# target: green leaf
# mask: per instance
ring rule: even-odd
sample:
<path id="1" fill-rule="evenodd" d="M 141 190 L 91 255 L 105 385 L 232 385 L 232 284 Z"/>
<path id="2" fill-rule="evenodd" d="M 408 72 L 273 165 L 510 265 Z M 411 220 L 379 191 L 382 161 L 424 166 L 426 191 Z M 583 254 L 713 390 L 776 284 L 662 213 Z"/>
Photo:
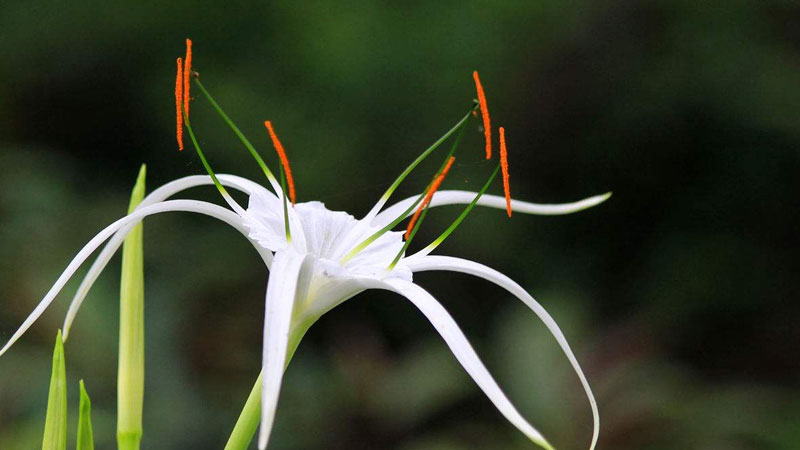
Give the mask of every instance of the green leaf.
<path id="1" fill-rule="evenodd" d="M 118 397 L 117 442 L 120 450 L 138 450 L 142 435 L 142 416 L 144 384 L 144 296 L 143 253 L 143 232 L 141 222 L 132 231 L 123 243 L 120 300 L 120 323 L 118 381 Z M 143 164 L 130 198 L 129 213 L 133 212 L 145 196 L 145 184 L 146 168 Z"/>
<path id="2" fill-rule="evenodd" d="M 49 390 L 47 411 L 42 446 L 42 450 L 66 450 L 67 436 L 67 394 L 64 350 L 61 331 L 60 329 L 57 334 L 53 357 L 53 361 L 51 378 Z"/>
<path id="3" fill-rule="evenodd" d="M 93 433 L 91 419 L 91 402 L 87 392 L 86 392 L 83 380 L 80 380 L 80 396 L 79 417 L 76 450 L 94 450 Z"/>

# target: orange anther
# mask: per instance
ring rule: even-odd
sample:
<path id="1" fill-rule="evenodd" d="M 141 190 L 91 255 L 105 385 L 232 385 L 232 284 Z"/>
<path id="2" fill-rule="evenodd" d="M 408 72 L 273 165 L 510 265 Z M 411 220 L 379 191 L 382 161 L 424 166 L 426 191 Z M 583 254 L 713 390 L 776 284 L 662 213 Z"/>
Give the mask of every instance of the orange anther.
<path id="1" fill-rule="evenodd" d="M 279 156 L 280 160 L 285 172 L 289 191 L 289 197 L 293 205 L 294 205 L 296 201 L 294 180 L 290 168 L 289 162 L 286 153 L 273 128 L 271 122 L 268 120 L 264 122 L 274 146 L 275 149 Z"/>
<path id="2" fill-rule="evenodd" d="M 185 65 L 183 71 L 183 98 L 184 108 L 187 118 L 189 115 L 190 89 L 190 82 L 192 59 L 192 41 L 187 38 L 186 40 L 186 44 Z"/>
<path id="3" fill-rule="evenodd" d="M 506 208 L 509 219 L 512 215 L 511 202 L 509 183 L 509 177 L 506 145 L 505 136 L 505 131 L 503 127 L 499 127 L 500 145 L 500 157 L 504 191 L 506 202 Z"/>
<path id="4" fill-rule="evenodd" d="M 180 151 L 184 149 L 183 140 L 183 116 L 182 112 L 183 94 L 183 67 L 182 58 L 178 57 L 177 60 L 177 70 L 175 88 L 176 110 L 176 121 L 177 125 L 176 130 L 176 136 Z"/>
<path id="5" fill-rule="evenodd" d="M 492 154 L 491 141 L 491 128 L 489 112 L 484 91 L 480 81 L 479 76 L 477 71 L 473 71 L 473 78 L 475 82 L 478 99 L 482 117 L 485 139 L 485 145 L 486 159 L 490 159 Z"/>
<path id="6" fill-rule="evenodd" d="M 419 206 L 408 225 L 404 238 L 407 240 L 422 212 L 432 199 L 433 195 L 440 186 L 451 167 L 455 159 L 456 158 L 451 156 L 444 168 L 436 177 L 432 183 L 428 192 Z"/>

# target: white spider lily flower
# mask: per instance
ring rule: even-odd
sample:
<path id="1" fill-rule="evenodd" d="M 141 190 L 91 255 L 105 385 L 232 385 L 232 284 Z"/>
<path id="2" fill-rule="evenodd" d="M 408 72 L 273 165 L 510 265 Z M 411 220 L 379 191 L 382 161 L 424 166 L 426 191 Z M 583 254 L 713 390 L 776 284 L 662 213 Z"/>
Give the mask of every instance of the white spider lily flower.
<path id="1" fill-rule="evenodd" d="M 436 246 L 454 230 L 475 205 L 498 208 L 530 214 L 554 215 L 578 212 L 604 202 L 611 194 L 599 195 L 569 204 L 545 205 L 511 200 L 508 185 L 508 166 L 503 127 L 499 127 L 501 161 L 480 192 L 437 190 L 454 161 L 453 155 L 468 120 L 480 105 L 486 143 L 486 159 L 491 157 L 490 125 L 485 96 L 476 71 L 474 75 L 479 102 L 450 130 L 409 165 L 364 218 L 358 220 L 347 212 L 331 211 L 320 202 L 294 203 L 294 187 L 286 154 L 269 121 L 265 123 L 282 164 L 280 184 L 250 142 L 213 99 L 191 69 L 190 43 L 187 39 L 186 64 L 177 59 L 176 93 L 177 137 L 181 149 L 184 125 L 209 176 L 190 176 L 173 181 L 148 194 L 131 214 L 112 223 L 85 245 L 24 322 L 0 350 L 1 357 L 41 315 L 77 270 L 104 242 L 108 241 L 78 288 L 65 318 L 63 340 L 67 339 L 73 321 L 87 293 L 132 229 L 147 216 L 170 211 L 194 212 L 210 216 L 231 225 L 249 240 L 270 272 L 266 291 L 261 376 L 253 389 L 226 449 L 248 447 L 261 411 L 258 448 L 267 448 L 276 412 L 284 370 L 305 333 L 324 313 L 369 288 L 394 292 L 408 299 L 433 324 L 460 364 L 508 421 L 535 443 L 548 450 L 553 448 L 540 432 L 522 417 L 495 381 L 447 310 L 433 297 L 413 281 L 413 273 L 434 270 L 460 272 L 486 279 L 519 298 L 543 321 L 572 365 L 588 398 L 594 418 L 590 450 L 595 448 L 599 433 L 599 414 L 592 391 L 563 333 L 545 309 L 519 285 L 506 276 L 477 262 L 446 256 L 429 256 Z M 193 74 L 195 85 L 258 162 L 275 193 L 250 180 L 231 175 L 215 175 L 202 151 L 188 119 L 189 79 Z M 459 133 L 445 163 L 422 194 L 384 208 L 391 194 L 413 169 L 450 136 Z M 412 256 L 406 256 L 407 247 L 430 207 L 467 203 L 465 210 L 437 240 Z M 231 209 L 211 203 L 193 200 L 168 200 L 174 195 L 194 186 L 214 184 Z M 502 167 L 505 196 L 483 195 Z M 250 197 L 247 209 L 237 204 L 226 188 L 237 189 Z M 405 233 L 390 230 L 418 207 Z"/>
<path id="2" fill-rule="evenodd" d="M 540 318 L 553 335 L 577 374 L 590 402 L 594 420 L 592 449 L 596 443 L 599 427 L 598 411 L 591 389 L 566 339 L 551 316 L 521 287 L 503 274 L 475 262 L 447 256 L 431 256 L 420 253 L 402 259 L 389 270 L 388 265 L 403 246 L 402 232 L 388 231 L 344 264 L 341 257 L 413 203 L 413 199 L 402 200 L 379 213 L 372 212 L 359 221 L 345 212 L 328 210 L 321 202 L 299 203 L 287 209 L 293 238 L 287 241 L 283 226 L 281 194 L 276 195 L 254 182 L 234 175 L 219 175 L 218 179 L 224 186 L 242 191 L 249 196 L 249 206 L 241 215 L 215 204 L 193 200 L 167 200 L 172 196 L 191 187 L 214 184 L 209 176 L 189 176 L 164 185 L 147 196 L 133 213 L 116 221 L 97 234 L 73 259 L 51 289 L 0 351 L 1 356 L 35 322 L 77 270 L 104 241 L 108 241 L 82 282 L 70 306 L 64 325 L 66 339 L 78 309 L 92 285 L 133 227 L 146 216 L 171 211 L 193 212 L 210 216 L 229 224 L 249 240 L 270 271 L 265 303 L 263 354 L 262 418 L 258 448 L 266 448 L 274 418 L 285 364 L 309 327 L 325 313 L 346 300 L 367 289 L 381 289 L 395 292 L 411 301 L 439 332 L 459 362 L 505 417 L 530 439 L 545 448 L 552 448 L 542 435 L 520 415 L 489 373 L 456 323 L 443 306 L 421 287 L 413 283 L 413 272 L 446 270 L 474 275 L 495 283 L 520 299 Z M 569 214 L 597 205 L 608 198 L 607 194 L 567 204 L 547 205 L 512 201 L 514 211 L 533 214 Z M 434 193 L 430 206 L 470 203 L 477 193 L 443 190 Z M 484 195 L 477 200 L 478 205 L 500 208 L 506 207 L 503 196 Z"/>

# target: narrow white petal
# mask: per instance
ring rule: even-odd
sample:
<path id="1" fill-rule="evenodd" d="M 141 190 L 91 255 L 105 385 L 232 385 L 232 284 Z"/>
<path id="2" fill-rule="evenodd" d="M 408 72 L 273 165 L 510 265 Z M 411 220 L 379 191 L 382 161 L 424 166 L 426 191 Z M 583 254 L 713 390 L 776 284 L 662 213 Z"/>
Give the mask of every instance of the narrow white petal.
<path id="1" fill-rule="evenodd" d="M 137 223 L 133 223 L 118 230 L 105 246 L 86 274 L 70 304 L 63 327 L 63 338 L 66 342 L 76 314 L 94 283 L 122 244 L 125 238 Z M 163 201 L 176 194 L 191 188 L 204 185 L 213 185 L 212 177 L 205 175 L 195 175 L 181 178 L 165 184 L 155 190 L 144 198 L 138 209 Z M 233 175 L 221 174 L 217 177 L 224 186 L 239 190 L 249 195 L 256 193 L 271 195 L 264 187 L 250 180 Z M 268 252 L 261 252 L 267 267 L 271 264 L 272 255 Z"/>
<path id="2" fill-rule="evenodd" d="M 426 317 L 441 335 L 459 362 L 497 408 L 513 425 L 534 442 L 546 449 L 553 448 L 538 431 L 524 419 L 508 399 L 484 365 L 454 320 L 440 303 L 427 292 L 415 284 L 397 279 L 388 279 L 383 282 L 384 289 L 390 290 L 402 295 L 412 302 Z"/>
<path id="3" fill-rule="evenodd" d="M 1 357 L 19 338 L 43 313 L 63 287 L 67 283 L 74 273 L 93 252 L 107 239 L 118 230 L 130 224 L 134 224 L 141 220 L 145 217 L 154 214 L 172 211 L 181 211 L 201 213 L 218 219 L 232 226 L 246 236 L 246 232 L 238 215 L 224 208 L 210 203 L 192 200 L 175 200 L 164 202 L 138 209 L 133 213 L 114 222 L 99 233 L 83 247 L 70 263 L 50 290 L 0 351 Z"/>
<path id="4" fill-rule="evenodd" d="M 513 211 L 522 213 L 540 215 L 563 215 L 578 212 L 595 206 L 605 201 L 610 197 L 612 193 L 607 193 L 590 197 L 576 202 L 559 204 L 540 204 L 511 199 L 511 206 Z M 476 192 L 453 190 L 444 190 L 435 192 L 429 207 L 459 204 L 470 204 L 477 194 Z M 371 225 L 379 227 L 387 225 L 409 208 L 418 197 L 414 195 L 395 204 L 378 214 L 373 221 Z M 501 209 L 506 209 L 505 197 L 485 194 L 478 200 L 477 205 Z"/>
<path id="5" fill-rule="evenodd" d="M 428 256 L 406 260 L 413 272 L 438 270 L 459 272 L 477 276 L 493 283 L 503 288 L 523 301 L 542 321 L 554 337 L 569 361 L 581 382 L 590 403 L 593 416 L 593 432 L 590 450 L 595 448 L 599 434 L 599 413 L 595 398 L 586 378 L 565 337 L 555 321 L 541 305 L 518 284 L 503 274 L 482 264 L 459 258 L 444 256 Z"/>
<path id="6" fill-rule="evenodd" d="M 304 298 L 307 294 L 313 271 L 313 260 L 310 255 L 298 253 L 290 249 L 276 253 L 270 274 L 266 293 L 263 347 L 262 373 L 263 377 L 261 409 L 262 413 L 258 444 L 261 450 L 266 449 L 274 421 L 287 354 L 287 350 L 292 314 L 296 300 Z"/>

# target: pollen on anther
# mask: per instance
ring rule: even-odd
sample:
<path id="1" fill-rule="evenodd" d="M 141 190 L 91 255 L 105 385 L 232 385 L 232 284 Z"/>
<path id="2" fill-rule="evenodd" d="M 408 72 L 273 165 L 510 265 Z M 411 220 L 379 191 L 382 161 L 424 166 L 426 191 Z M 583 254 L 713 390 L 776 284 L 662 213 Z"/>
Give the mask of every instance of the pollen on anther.
<path id="1" fill-rule="evenodd" d="M 429 190 L 424 198 L 422 203 L 419 205 L 407 227 L 404 237 L 407 240 L 422 212 L 430 202 L 435 192 L 439 188 L 450 169 L 455 159 L 456 158 L 451 156 L 444 168 L 436 177 L 432 183 Z"/>
<path id="2" fill-rule="evenodd" d="M 482 118 L 485 140 L 485 147 L 486 159 L 490 159 L 492 154 L 491 135 L 491 126 L 489 113 L 485 93 L 483 88 L 477 71 L 473 71 L 473 77 L 475 84 Z"/>
<path id="3" fill-rule="evenodd" d="M 186 41 L 186 51 L 184 63 L 183 76 L 183 98 L 184 108 L 187 118 L 189 115 L 190 89 L 190 83 L 192 59 L 192 41 L 187 38 Z"/>
<path id="4" fill-rule="evenodd" d="M 296 200 L 295 187 L 293 178 L 288 159 L 285 151 L 272 126 L 271 122 L 268 120 L 264 122 L 274 146 L 285 172 L 289 191 L 289 197 L 293 205 L 295 204 Z"/>
<path id="5" fill-rule="evenodd" d="M 179 148 L 179 150 L 183 150 L 184 147 L 183 142 L 183 116 L 182 112 L 183 96 L 183 63 L 182 58 L 178 57 L 177 60 L 177 69 L 175 87 L 176 115 L 176 136 Z"/>
<path id="6" fill-rule="evenodd" d="M 508 217 L 511 218 L 512 214 L 510 190 L 509 185 L 509 176 L 506 144 L 504 127 L 499 127 L 500 151 L 500 156 L 504 193 L 506 201 L 506 209 Z"/>

